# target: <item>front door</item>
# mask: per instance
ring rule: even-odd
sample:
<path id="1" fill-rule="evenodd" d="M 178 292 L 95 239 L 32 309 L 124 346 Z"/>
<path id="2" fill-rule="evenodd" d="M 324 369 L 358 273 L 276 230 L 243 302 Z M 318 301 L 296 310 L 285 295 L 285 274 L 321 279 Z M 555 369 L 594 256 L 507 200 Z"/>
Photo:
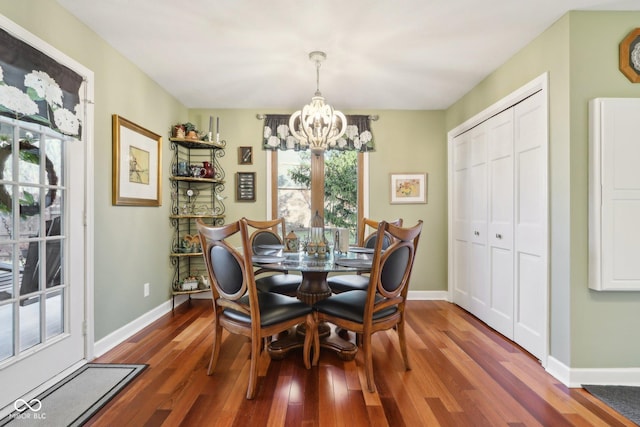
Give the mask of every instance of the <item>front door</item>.
<path id="1" fill-rule="evenodd" d="M 47 128 L 0 116 L 0 383 L 0 408 L 13 405 L 17 399 L 63 371 L 83 360 L 85 356 L 85 345 L 82 327 L 85 318 L 84 205 L 84 144 L 80 141 L 67 139 Z"/>
<path id="2" fill-rule="evenodd" d="M 23 407 L 22 399 L 38 407 L 31 399 L 58 376 L 81 366 L 86 360 L 85 351 L 91 351 L 85 332 L 86 319 L 91 317 L 91 306 L 85 296 L 92 283 L 90 277 L 92 215 L 86 211 L 92 198 L 92 184 L 87 179 L 87 165 L 92 163 L 91 132 L 93 121 L 93 106 L 86 101 L 93 97 L 93 73 L 78 63 L 0 15 L 0 26 L 5 32 L 3 37 L 12 43 L 11 54 L 2 56 L 2 95 L 0 107 L 0 219 L 0 416 L 12 412 L 15 406 Z M 84 129 L 84 136 L 74 138 L 62 134 L 74 134 L 72 125 L 76 119 Z M 80 85 L 70 90 L 70 82 Z M 89 324 L 89 337 L 93 330 Z"/>

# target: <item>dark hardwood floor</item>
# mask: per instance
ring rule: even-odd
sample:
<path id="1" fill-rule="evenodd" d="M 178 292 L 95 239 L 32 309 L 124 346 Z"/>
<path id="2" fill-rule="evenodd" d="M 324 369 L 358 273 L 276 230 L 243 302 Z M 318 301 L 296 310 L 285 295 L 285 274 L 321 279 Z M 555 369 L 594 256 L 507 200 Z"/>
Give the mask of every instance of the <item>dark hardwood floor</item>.
<path id="1" fill-rule="evenodd" d="M 100 426 L 381 426 L 629 426 L 636 425 L 581 389 L 569 389 L 547 374 L 534 358 L 457 306 L 443 301 L 408 301 L 407 340 L 412 370 L 405 372 L 394 330 L 374 335 L 374 364 L 377 393 L 367 393 L 360 353 L 354 361 L 345 362 L 329 351 L 322 350 L 319 366 L 304 370 L 301 351 L 292 352 L 282 361 L 272 361 L 263 353 L 257 398 L 250 401 L 245 399 L 249 360 L 249 345 L 245 338 L 224 334 L 218 367 L 212 376 L 206 376 L 212 341 L 211 333 L 212 311 L 210 300 L 194 300 L 189 304 L 184 304 L 95 361 L 118 363 L 145 363 L 150 366 L 131 384 L 91 419 L 87 425 Z"/>

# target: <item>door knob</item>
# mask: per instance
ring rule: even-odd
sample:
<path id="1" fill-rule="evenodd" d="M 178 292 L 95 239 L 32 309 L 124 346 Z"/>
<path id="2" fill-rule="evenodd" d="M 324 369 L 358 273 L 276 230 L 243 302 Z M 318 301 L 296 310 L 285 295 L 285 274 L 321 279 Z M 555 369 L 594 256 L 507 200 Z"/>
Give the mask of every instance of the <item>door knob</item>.
<path id="1" fill-rule="evenodd" d="M 502 235 L 500 234 L 496 234 L 496 238 L 501 239 L 502 239 Z"/>

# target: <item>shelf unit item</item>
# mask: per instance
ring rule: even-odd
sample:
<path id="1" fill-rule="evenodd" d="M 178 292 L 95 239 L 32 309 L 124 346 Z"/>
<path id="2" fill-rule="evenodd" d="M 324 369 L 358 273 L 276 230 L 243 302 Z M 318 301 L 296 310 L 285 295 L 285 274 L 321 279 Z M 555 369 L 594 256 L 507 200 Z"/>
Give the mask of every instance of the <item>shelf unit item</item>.
<path id="1" fill-rule="evenodd" d="M 216 142 L 178 138 L 170 138 L 172 156 L 170 181 L 171 185 L 171 210 L 170 219 L 173 231 L 170 253 L 170 258 L 173 269 L 171 287 L 174 300 L 176 295 L 189 295 L 207 291 L 211 288 L 206 282 L 207 274 L 196 227 L 195 220 L 200 219 L 207 224 L 217 226 L 224 224 L 225 210 L 223 192 L 225 188 L 225 174 L 218 160 L 225 155 L 226 141 Z M 199 281 L 198 286 L 194 287 L 192 280 Z M 205 164 L 210 166 L 206 171 Z M 186 281 L 189 286 L 184 286 Z"/>

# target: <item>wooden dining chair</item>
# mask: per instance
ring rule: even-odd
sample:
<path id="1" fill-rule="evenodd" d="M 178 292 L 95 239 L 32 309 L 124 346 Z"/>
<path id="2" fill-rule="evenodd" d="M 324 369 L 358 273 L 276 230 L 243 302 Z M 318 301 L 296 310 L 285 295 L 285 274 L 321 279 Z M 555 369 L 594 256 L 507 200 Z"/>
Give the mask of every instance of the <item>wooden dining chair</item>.
<path id="1" fill-rule="evenodd" d="M 327 281 L 329 286 L 334 293 L 340 293 L 352 290 L 364 290 L 368 287 L 369 281 L 369 276 L 360 272 L 355 274 L 345 274 L 330 276 Z M 379 222 L 368 218 L 363 218 L 359 224 L 357 246 L 367 248 L 375 248 L 377 239 Z M 390 245 L 391 241 L 391 237 L 385 234 L 382 248 L 384 249 Z M 398 226 L 402 226 L 403 220 L 400 218 L 387 223 Z"/>
<path id="2" fill-rule="evenodd" d="M 253 220 L 244 218 L 250 231 L 250 245 L 255 255 L 268 255 L 271 250 L 261 248 L 261 245 L 281 245 L 286 234 L 284 217 L 271 220 Z M 297 290 L 302 280 L 300 275 L 280 271 L 275 273 L 267 268 L 260 268 L 255 271 L 255 275 L 261 275 L 256 281 L 257 289 L 263 292 L 272 292 L 292 296 L 296 296 Z M 270 273 L 265 275 L 262 273 Z"/>
<path id="3" fill-rule="evenodd" d="M 319 349 L 319 345 L 312 308 L 295 298 L 274 293 L 257 292 L 251 259 L 252 255 L 246 221 L 242 220 L 218 227 L 212 227 L 197 219 L 196 223 L 202 246 L 206 267 L 211 285 L 214 312 L 213 331 L 213 347 L 207 375 L 213 374 L 221 348 L 222 327 L 231 333 L 249 337 L 251 344 L 249 382 L 245 398 L 252 399 L 256 394 L 258 375 L 258 362 L 262 351 L 265 338 L 285 331 L 303 322 L 307 331 L 311 331 L 305 338 L 303 349 L 304 366 L 310 370 L 310 352 L 312 343 L 316 354 Z M 242 241 L 242 253 L 226 240 L 239 233 Z"/>
<path id="4" fill-rule="evenodd" d="M 395 328 L 398 334 L 400 347 L 406 370 L 410 369 L 406 346 L 405 327 L 405 305 L 408 287 L 422 226 L 422 221 L 409 228 L 403 228 L 382 221 L 378 228 L 378 235 L 388 234 L 393 240 L 383 252 L 384 240 L 379 238 L 376 243 L 369 285 L 366 290 L 354 290 L 333 295 L 314 304 L 314 314 L 316 323 L 323 321 L 332 323 L 340 328 L 352 331 L 361 336 L 368 391 L 375 392 L 373 373 L 372 335 L 379 331 Z M 314 354 L 313 365 L 318 363 L 318 355 Z"/>

